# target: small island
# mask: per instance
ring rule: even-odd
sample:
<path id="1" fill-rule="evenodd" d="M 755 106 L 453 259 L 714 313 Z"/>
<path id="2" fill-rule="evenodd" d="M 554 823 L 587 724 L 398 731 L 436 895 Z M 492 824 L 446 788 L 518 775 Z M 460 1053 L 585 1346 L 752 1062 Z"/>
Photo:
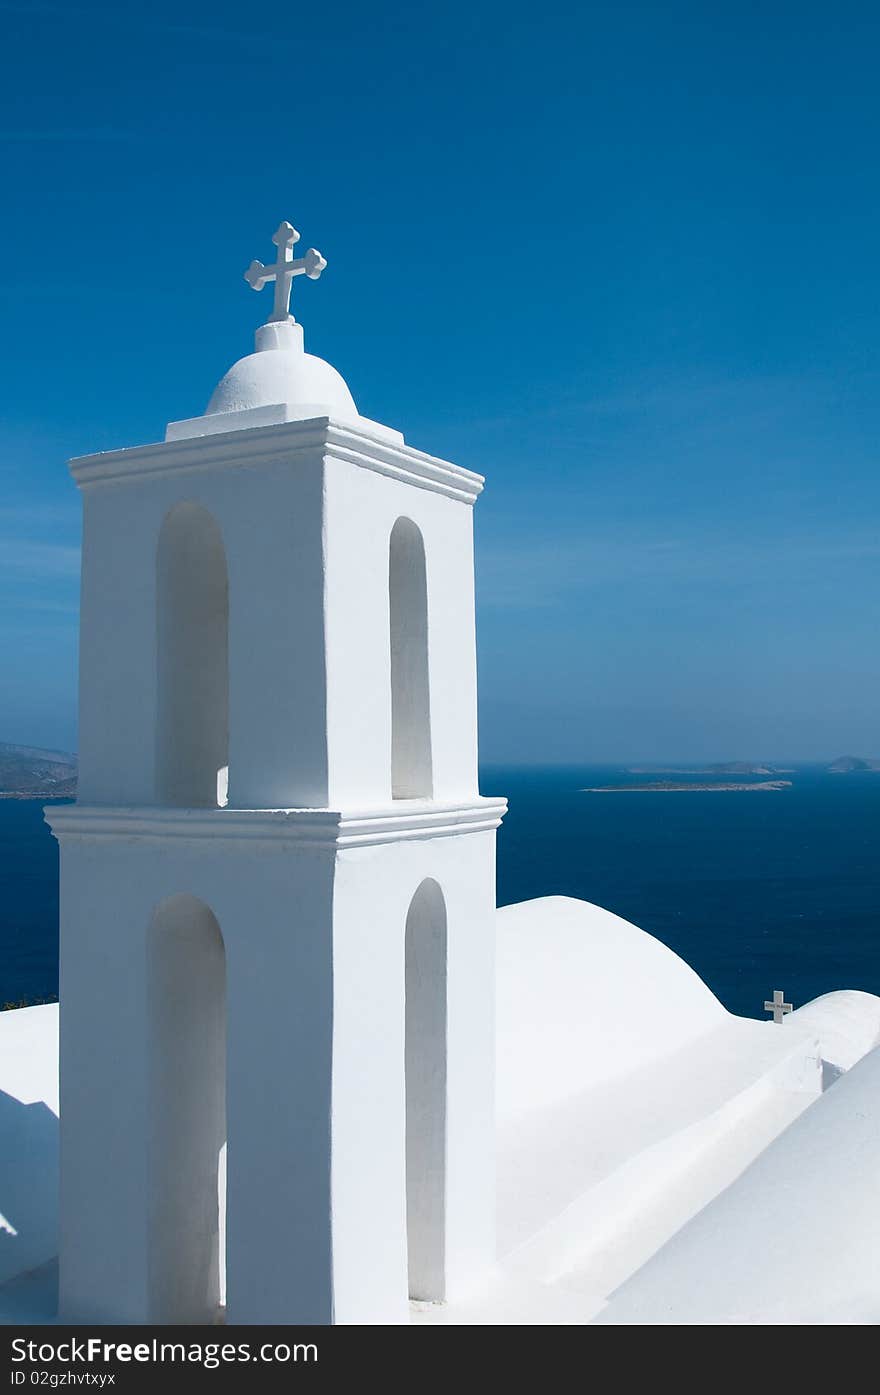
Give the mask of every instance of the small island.
<path id="1" fill-rule="evenodd" d="M 841 756 L 828 765 L 827 772 L 834 774 L 857 773 L 869 771 L 874 772 L 880 771 L 880 760 L 873 758 L 869 758 L 850 756 Z"/>
<path id="2" fill-rule="evenodd" d="M 776 791 L 791 787 L 791 780 L 768 780 L 745 782 L 719 782 L 705 783 L 658 780 L 646 783 L 609 785 L 582 789 L 580 792 L 595 793 L 620 792 L 677 792 L 690 791 L 697 792 L 720 791 Z"/>
<path id="3" fill-rule="evenodd" d="M 76 794 L 77 772 L 77 757 L 71 753 L 17 745 L 0 742 L 0 799 L 27 800 L 43 800 L 55 798 L 74 798 Z"/>
<path id="4" fill-rule="evenodd" d="M 735 761 L 696 767 L 645 765 L 628 767 L 626 774 L 650 776 L 655 778 L 672 775 L 703 776 L 715 777 L 724 775 L 735 776 L 750 776 L 757 775 L 773 777 L 793 773 L 792 767 L 780 767 L 764 763 L 751 763 L 743 761 Z"/>

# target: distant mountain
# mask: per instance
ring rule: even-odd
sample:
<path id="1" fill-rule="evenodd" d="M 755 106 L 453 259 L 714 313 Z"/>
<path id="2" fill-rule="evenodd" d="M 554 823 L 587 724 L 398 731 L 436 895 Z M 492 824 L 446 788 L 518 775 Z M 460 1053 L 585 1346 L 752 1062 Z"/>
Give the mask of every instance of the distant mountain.
<path id="1" fill-rule="evenodd" d="M 640 775 L 645 774 L 664 775 L 668 774 L 683 775 L 717 776 L 730 775 L 756 775 L 767 776 L 790 773 L 790 770 L 761 763 L 736 762 L 718 763 L 700 767 L 678 768 L 630 767 L 627 773 Z"/>
<path id="2" fill-rule="evenodd" d="M 851 756 L 841 756 L 827 766 L 828 773 L 849 773 L 861 771 L 880 771 L 880 759 L 866 758 Z"/>
<path id="3" fill-rule="evenodd" d="M 76 794 L 77 758 L 72 753 L 0 743 L 0 798 L 27 798 L 72 797 Z"/>

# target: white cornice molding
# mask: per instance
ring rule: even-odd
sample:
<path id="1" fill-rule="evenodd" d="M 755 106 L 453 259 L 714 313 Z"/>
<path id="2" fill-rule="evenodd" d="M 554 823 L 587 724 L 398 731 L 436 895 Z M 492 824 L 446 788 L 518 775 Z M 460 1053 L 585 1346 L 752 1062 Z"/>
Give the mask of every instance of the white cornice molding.
<path id="1" fill-rule="evenodd" d="M 245 841 L 335 849 L 450 836 L 497 829 L 507 809 L 506 799 L 481 797 L 471 802 L 454 804 L 415 800 L 364 810 L 291 809 L 285 810 L 191 809 L 146 806 L 132 807 L 67 805 L 49 805 L 44 815 L 57 839 L 118 837 L 148 839 Z"/>
<path id="2" fill-rule="evenodd" d="M 80 488 L 128 482 L 150 476 L 223 468 L 240 468 L 291 462 L 306 454 L 339 459 L 472 505 L 484 486 L 484 477 L 464 468 L 326 416 L 318 418 L 169 441 L 75 458 L 70 463 L 71 472 Z"/>

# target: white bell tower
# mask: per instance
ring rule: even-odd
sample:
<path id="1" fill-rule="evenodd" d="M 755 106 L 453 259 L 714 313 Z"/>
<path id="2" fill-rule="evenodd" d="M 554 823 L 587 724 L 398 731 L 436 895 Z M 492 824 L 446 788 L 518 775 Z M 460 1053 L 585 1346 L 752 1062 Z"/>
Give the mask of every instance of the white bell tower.
<path id="1" fill-rule="evenodd" d="M 61 1320 L 76 1322 L 211 1322 L 220 1304 L 223 1190 L 219 1157 L 227 1139 L 225 1256 L 229 1323 L 362 1324 L 407 1322 L 407 1297 L 440 1301 L 474 1285 L 494 1261 L 494 844 L 505 801 L 478 796 L 472 518 L 481 477 L 405 445 L 402 434 L 361 417 L 340 374 L 303 350 L 302 330 L 287 311 L 294 276 L 318 277 L 326 264 L 314 249 L 294 260 L 295 229 L 282 223 L 275 266 L 253 263 L 246 275 L 255 290 L 275 280 L 275 305 L 252 353 L 229 369 L 202 417 L 169 425 L 165 442 L 76 459 L 71 467 L 84 501 L 79 802 L 47 813 L 61 848 Z"/>

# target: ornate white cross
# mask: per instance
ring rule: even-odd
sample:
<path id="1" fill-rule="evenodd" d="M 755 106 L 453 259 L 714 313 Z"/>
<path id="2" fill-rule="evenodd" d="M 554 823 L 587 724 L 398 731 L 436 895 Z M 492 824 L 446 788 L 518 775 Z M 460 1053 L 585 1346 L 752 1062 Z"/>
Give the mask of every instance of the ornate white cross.
<path id="1" fill-rule="evenodd" d="M 303 274 L 312 279 L 318 279 L 328 263 L 315 248 L 310 248 L 302 258 L 293 258 L 293 247 L 300 239 L 300 234 L 289 222 L 283 221 L 271 239 L 279 249 L 276 263 L 267 267 L 257 259 L 253 261 L 244 276 L 253 289 L 259 291 L 269 281 L 275 281 L 274 301 L 273 310 L 268 322 L 286 322 L 290 317 L 289 306 L 293 277 Z"/>
<path id="2" fill-rule="evenodd" d="M 776 1024 L 781 1024 L 785 1014 L 792 1012 L 793 1008 L 792 1004 L 784 1001 L 784 992 L 780 990 L 774 990 L 772 1002 L 765 1000 L 764 1005 L 765 1012 L 773 1012 L 773 1022 Z"/>

